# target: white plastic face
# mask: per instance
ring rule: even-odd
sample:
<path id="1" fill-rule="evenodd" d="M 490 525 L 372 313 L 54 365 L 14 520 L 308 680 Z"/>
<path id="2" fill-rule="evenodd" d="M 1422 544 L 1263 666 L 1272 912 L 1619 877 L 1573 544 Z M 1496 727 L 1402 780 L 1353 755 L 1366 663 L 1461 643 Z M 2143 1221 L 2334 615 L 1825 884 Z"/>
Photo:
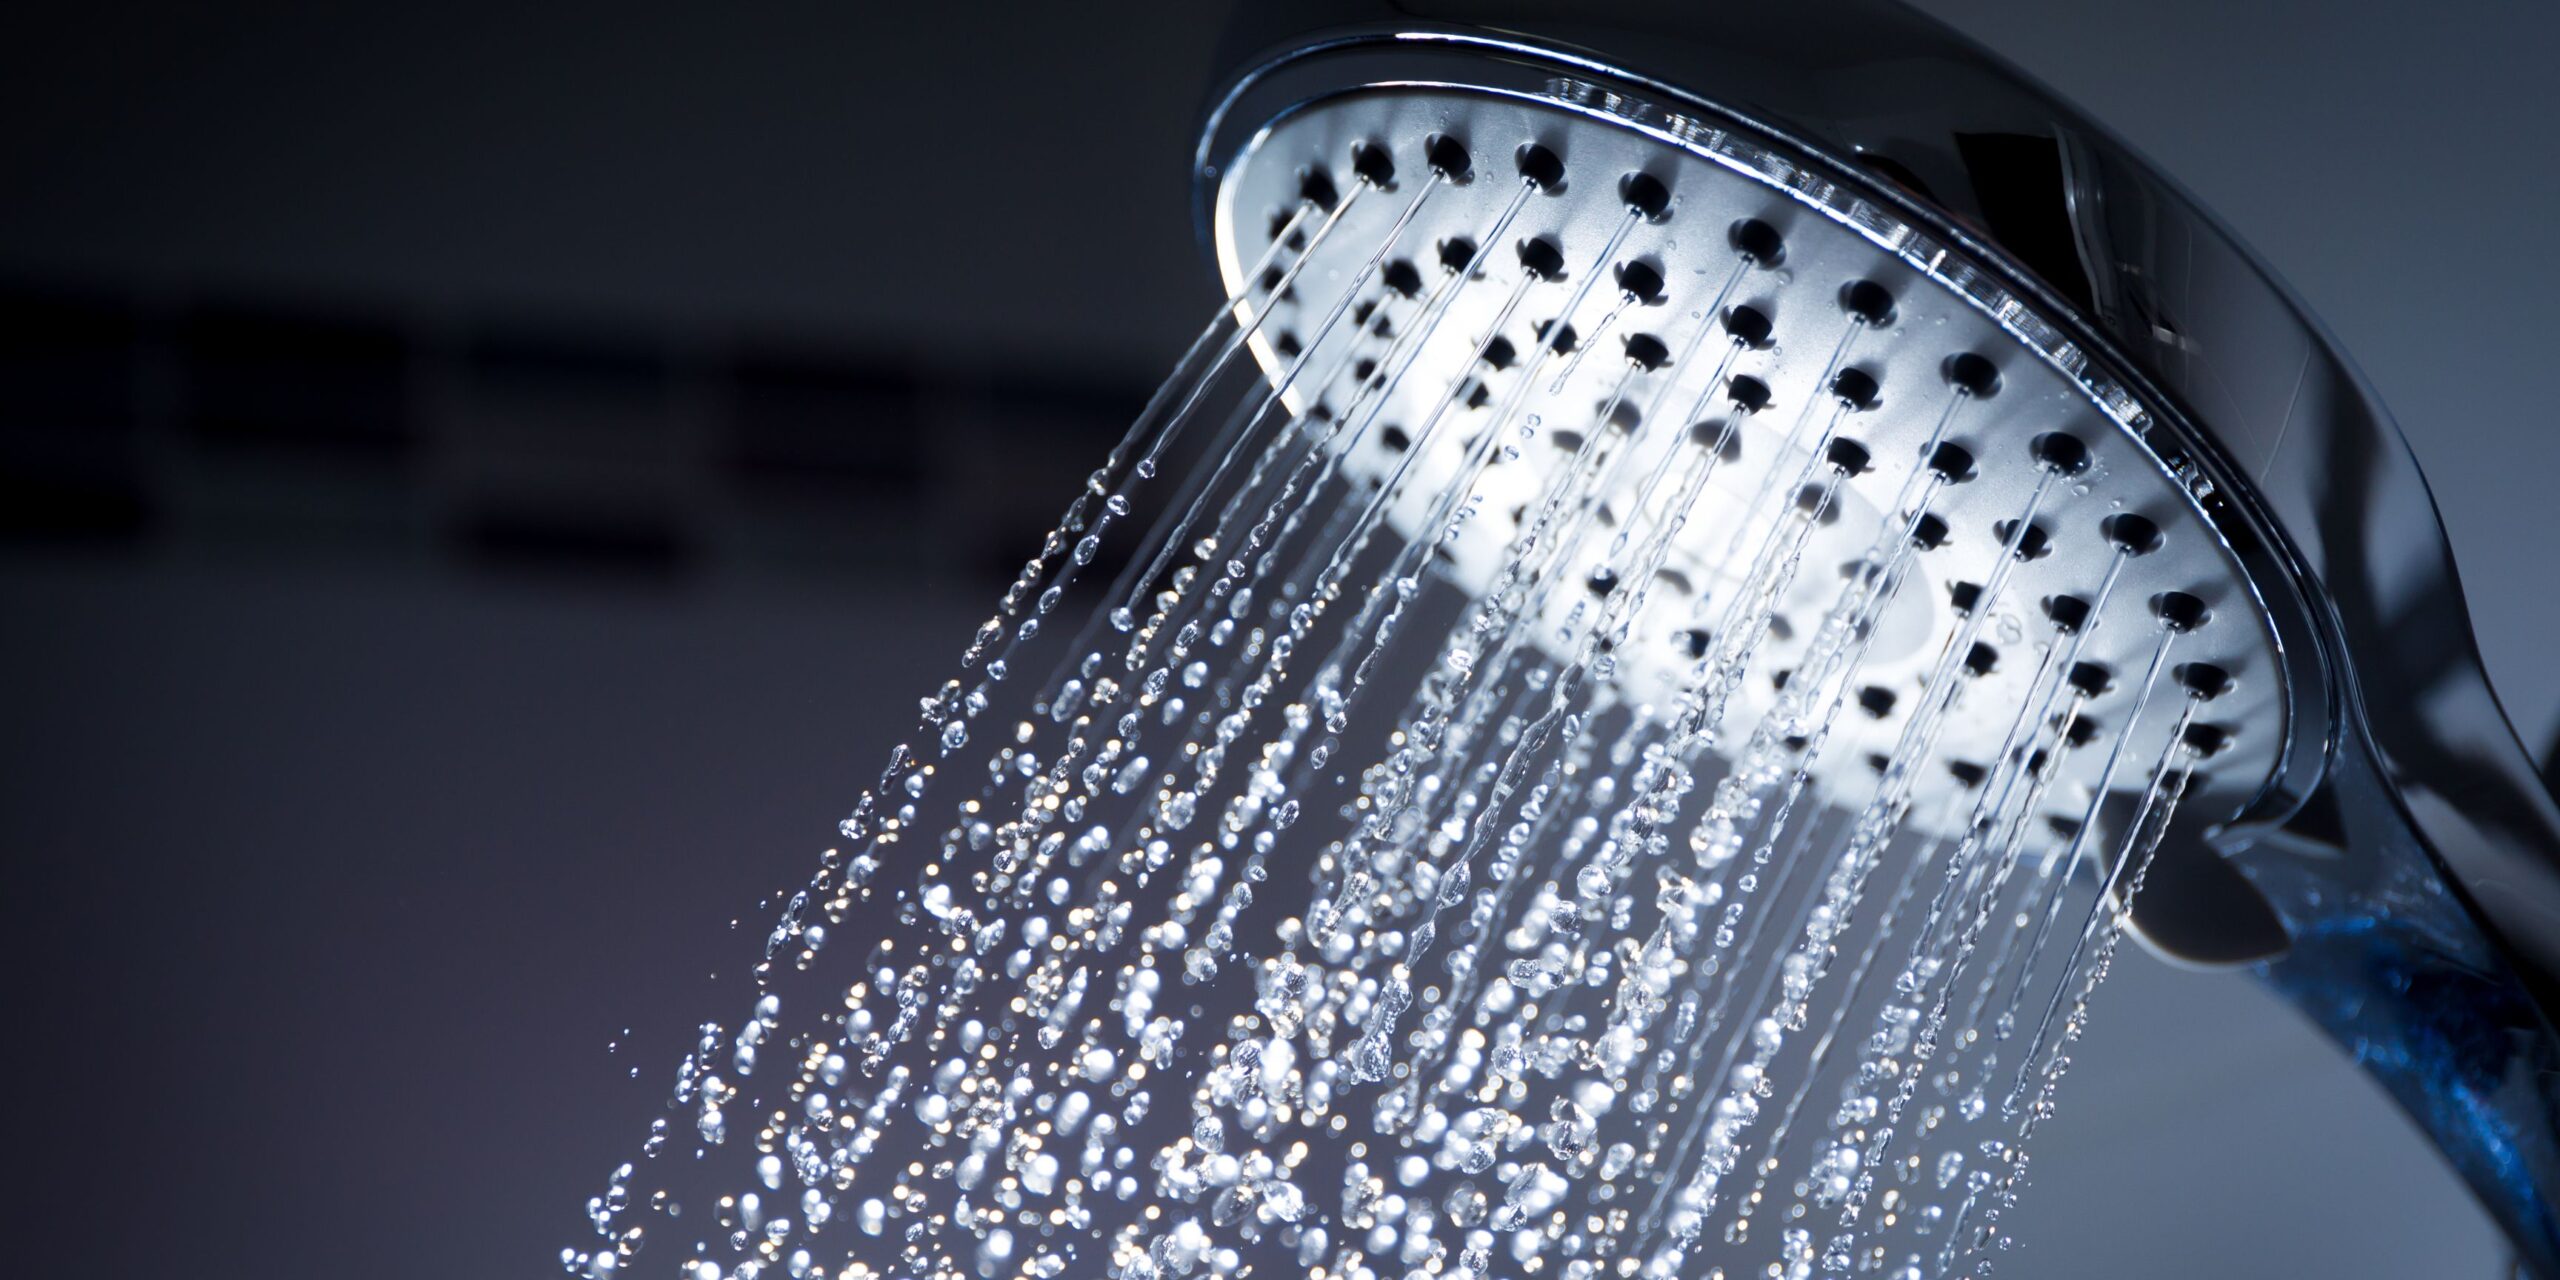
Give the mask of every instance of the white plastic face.
<path id="1" fill-rule="evenodd" d="M 2070 666 L 2103 668 L 2105 683 L 2081 708 L 2096 734 L 2065 753 L 2041 806 L 2057 818 L 2080 816 L 2096 786 L 2137 787 L 2173 730 L 2200 723 L 2216 747 L 2189 804 L 2228 812 L 2276 767 L 2286 714 L 2274 637 L 2236 559 L 2174 476 L 2082 382 L 2021 336 L 2039 323 L 2019 310 L 1996 316 L 1952 286 L 1963 264 L 1908 262 L 1890 218 L 1799 171 L 1772 176 L 1588 114 L 1488 93 L 1436 88 L 1367 90 L 1314 103 L 1270 126 L 1223 176 L 1215 213 L 1216 251 L 1231 288 L 1301 203 L 1305 174 L 1319 172 L 1350 199 L 1253 341 L 1272 378 L 1305 361 L 1286 393 L 1292 409 L 1345 410 L 1346 475 L 1384 482 L 1406 468 L 1388 520 L 1404 537 L 1425 536 L 1460 494 L 1437 571 L 1471 593 L 1517 583 L 1521 537 L 1551 484 L 1580 487 L 1599 530 L 1535 572 L 1573 586 L 1541 592 L 1536 631 L 1561 646 L 1599 611 L 1592 581 L 1618 531 L 1639 545 L 1677 515 L 1643 601 L 1602 665 L 1621 697 L 1671 718 L 1724 670 L 1735 680 L 1713 746 L 1730 758 L 1773 713 L 1812 723 L 1781 691 L 1807 663 L 1831 673 L 1840 699 L 1818 781 L 1838 797 L 1868 795 L 1950 647 L 1964 688 L 1945 715 L 1934 764 L 1989 762 L 2015 734 L 2024 709 L 2060 706 Z M 2170 592 L 2191 596 L 2211 618 L 2176 636 L 2116 769 L 2106 768 L 2165 633 L 2158 602 Z M 1535 143 L 1562 165 L 1562 180 L 1521 198 L 1520 148 Z M 1426 155 L 1435 137 L 1463 144 L 1472 170 L 1463 183 L 1438 179 Z M 1629 217 L 1627 174 L 1643 174 L 1669 197 L 1661 218 Z M 2056 629 L 2046 603 L 2064 595 L 2098 607 L 2077 632 Z M 1352 162 L 1368 146 L 1393 163 L 1388 186 L 1363 188 Z M 1719 440 L 1726 446 L 1689 503 L 1677 503 L 1694 461 Z M 1756 262 L 1733 230 L 1749 219 L 1784 248 Z M 1954 606 L 1960 583 L 1997 591 L 1978 623 Z M 2036 441 L 2058 434 L 2080 444 L 2086 466 L 2056 468 L 2073 450 L 2039 457 Z M 1970 455 L 1969 474 L 1938 476 L 1928 463 L 1940 444 Z M 1561 319 L 1575 333 L 1571 350 L 1541 349 L 1540 327 Z M 1563 267 L 1523 285 L 1526 242 Z M 1835 608 L 1865 639 L 1818 640 Z M 2210 679 L 2217 668 L 2228 684 L 2192 701 L 2181 674 Z M 2148 523 L 2157 543 L 2126 555 L 2117 538 Z M 1462 281 L 1442 266 L 1481 249 L 1478 274 Z M 2031 559 L 2003 554 L 2022 515 Z M 1897 553 L 1915 527 L 1926 538 L 1944 527 L 1934 546 Z M 1994 663 L 1980 675 L 1964 669 L 1977 644 Z M 1360 353 L 1381 362 L 1359 392 Z"/>

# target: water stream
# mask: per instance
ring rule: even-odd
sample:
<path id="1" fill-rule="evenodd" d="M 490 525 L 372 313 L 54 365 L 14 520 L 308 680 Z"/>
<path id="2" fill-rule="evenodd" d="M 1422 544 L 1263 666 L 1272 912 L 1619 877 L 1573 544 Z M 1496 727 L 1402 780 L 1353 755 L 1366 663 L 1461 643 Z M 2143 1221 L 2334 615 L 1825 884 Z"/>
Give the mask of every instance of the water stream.
<path id="1" fill-rule="evenodd" d="M 1934 505 L 1967 471 L 1944 452 L 1969 403 L 1961 389 L 1931 398 L 1896 434 L 1869 427 L 1852 354 L 1906 338 L 1851 317 L 1787 435 L 1743 431 L 1769 396 L 1727 303 L 1748 263 L 1643 335 L 1658 276 L 1595 298 L 1636 218 L 1581 262 L 1508 238 L 1523 192 L 1428 279 L 1401 238 L 1438 185 L 1426 178 L 1355 271 L 1299 275 L 1352 203 L 1300 206 L 1009 589 L 772 927 L 737 1017 L 702 1024 L 652 1128 L 588 1206 L 594 1235 L 561 1252 L 566 1272 L 810 1280 L 1214 1276 L 1700 1277 L 1984 1274 L 2005 1249 L 2028 1158 L 2193 759 L 2174 728 L 2119 835 L 2091 809 L 2067 836 L 2041 818 L 2066 752 L 2104 749 L 2112 775 L 2130 724 L 2088 748 L 2077 669 L 2094 623 L 1990 649 L 1980 640 L 2040 515 L 2071 504 L 2071 487 L 2038 477 L 1971 609 L 1951 615 L 1891 750 L 1845 771 L 1836 756 L 1855 716 L 1883 712 L 1865 676 L 1871 645 L 1903 592 L 1933 592 Z M 1895 483 L 1822 606 L 1804 609 L 1812 546 L 1889 435 Z M 1439 569 L 1451 545 L 1486 524 L 1508 531 L 1489 589 L 1461 591 Z M 1729 543 L 1730 581 L 1670 587 L 1669 552 L 1704 528 Z M 1687 677 L 1669 698 L 1619 679 L 1624 654 L 1683 644 Z M 1992 759 L 1950 761 L 1940 735 L 1963 713 L 2010 725 Z M 2031 663 L 2034 676 L 2002 706 L 1968 705 L 1994 660 Z M 1273 298 L 1295 287 L 1320 323 L 1275 335 Z M 1429 411 L 1390 423 L 1381 413 L 1409 377 L 1432 389 Z M 1516 511 L 1487 504 L 1486 476 L 1535 475 Z M 2175 635 L 2162 630 L 2142 687 L 2147 701 Z M 1809 635 L 1776 671 L 1772 635 Z M 1739 484 L 1713 484 L 1733 456 L 1757 469 Z M 1093 563 L 1125 564 L 1116 582 L 1082 581 Z M 1587 358 L 1606 333 L 1627 359 Z M 1779 692 L 1740 714 L 1754 680 Z M 1562 322 L 1600 307 L 1579 340 Z"/>

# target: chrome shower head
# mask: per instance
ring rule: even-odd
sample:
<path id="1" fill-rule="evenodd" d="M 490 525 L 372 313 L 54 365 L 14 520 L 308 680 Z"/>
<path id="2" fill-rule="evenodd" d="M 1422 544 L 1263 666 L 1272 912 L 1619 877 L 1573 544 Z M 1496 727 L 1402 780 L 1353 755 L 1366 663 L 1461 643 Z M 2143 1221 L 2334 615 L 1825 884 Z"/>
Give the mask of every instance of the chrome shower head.
<path id="1" fill-rule="evenodd" d="M 1712 667 L 1731 675 L 1734 719 L 1801 733 L 1809 710 L 1780 681 L 1854 665 L 1863 708 L 1814 768 L 1819 787 L 1855 808 L 1917 715 L 1943 714 L 1941 754 L 1957 767 L 1912 785 L 1956 791 L 2023 741 L 2011 713 L 2060 667 L 2085 666 L 2081 748 L 2066 750 L 2036 802 L 2059 828 L 2142 826 L 2147 779 L 2117 760 L 2175 759 L 2183 796 L 2145 869 L 2115 868 L 2108 891 L 2142 877 L 2131 924 L 2159 952 L 2196 963 L 2251 964 L 2371 1069 L 2443 1148 L 2540 1272 L 2560 1267 L 2552 1015 L 2560 984 L 2560 814 L 2490 693 L 2462 618 L 2450 555 L 2422 483 L 2387 414 L 2328 336 L 2260 263 L 2181 191 L 2102 129 L 1975 46 L 1896 4 L 1851 1 L 1748 9 L 1446 3 L 1249 14 L 1196 154 L 1199 229 L 1221 275 L 1263 324 L 1254 352 L 1296 404 L 1318 394 L 1288 375 L 1300 345 L 1354 342 L 1321 311 L 1372 250 L 1425 283 L 1415 322 L 1486 335 L 1512 304 L 1550 341 L 1445 350 L 1437 366 L 1343 391 L 1385 429 L 1344 433 L 1347 473 L 1403 486 L 1389 517 L 1410 536 L 1439 539 L 1439 571 L 1475 592 L 1499 591 L 1517 523 L 1549 485 L 1589 487 L 1597 520 L 1639 522 L 1646 448 L 1672 453 L 1683 436 L 1721 454 L 1700 513 L 1668 540 L 1653 589 L 1699 607 L 1614 649 L 1612 678 L 1661 715 L 1695 714 L 1679 690 Z M 1327 171 L 1351 185 L 1312 191 L 1342 234 L 1307 253 L 1291 296 L 1269 299 L 1240 273 Z M 1877 575 L 1894 539 L 1922 533 L 1903 589 L 1841 593 L 1833 573 Z M 1929 697 L 1978 643 L 1989 670 L 1957 699 Z M 1711 744 L 1741 774 L 1770 763 L 1738 732 Z M 1451 525 L 1431 500 L 1473 486 L 1483 509 Z M 1510 416 L 1445 426 L 1451 396 Z M 1493 287 L 1430 292 L 1447 272 L 1490 274 Z M 1593 463 L 1591 443 L 1606 434 L 1628 464 Z M 2073 442 L 2065 466 L 2040 451 L 2057 436 Z"/>
<path id="2" fill-rule="evenodd" d="M 1352 417 L 1332 441 L 1353 479 L 1398 486 L 1385 518 L 1405 537 L 1428 538 L 1435 509 L 1454 491 L 1478 508 L 1437 540 L 1438 573 L 1475 596 L 1492 592 L 1551 484 L 1581 485 L 1600 528 L 1637 528 L 1668 502 L 1646 482 L 1692 449 L 1717 460 L 1653 571 L 1646 625 L 1611 654 L 1623 695 L 1671 716 L 1707 666 L 1740 677 L 1712 719 L 1799 727 L 1812 708 L 1793 704 L 1856 653 L 1858 713 L 1840 722 L 1814 767 L 1833 796 L 1871 790 L 1871 769 L 1931 706 L 1923 686 L 1948 657 L 1975 659 L 1964 696 L 1935 728 L 1935 754 L 1958 763 L 1995 760 L 2017 707 L 2082 665 L 2082 726 L 2125 725 L 2134 758 L 2155 758 L 2180 714 L 2128 715 L 2164 687 L 2145 673 L 2165 637 L 2177 673 L 2216 672 L 2188 723 L 2211 725 L 2222 740 L 2189 805 L 2229 813 L 2248 801 L 2284 759 L 2291 719 L 2282 646 L 2241 551 L 2215 526 L 2209 479 L 2162 462 L 2147 409 L 2021 299 L 1894 213 L 1729 130 L 1679 148 L 1608 113 L 1595 86 L 1544 103 L 1462 85 L 1400 85 L 1328 95 L 1280 115 L 1220 167 L 1212 228 L 1222 275 L 1264 317 L 1252 346 L 1294 410 L 1318 396 L 1290 366 L 1329 367 L 1379 342 L 1374 330 L 1327 321 L 1326 310 L 1387 242 L 1378 271 L 1410 272 L 1414 333 L 1361 383 L 1331 386 Z M 1275 299 L 1241 276 L 1303 207 L 1305 176 L 1357 151 L 1381 185 L 1356 178 L 1287 292 Z M 1604 538 L 1541 570 L 1587 587 L 1549 595 L 1532 635 L 1558 636 L 1622 558 Z M 2044 817 L 2075 820 L 2100 782 L 2110 751 L 2072 749 L 2043 797 Z M 1851 601 L 1825 630 L 1844 581 L 1891 570 L 1896 591 Z M 1934 769 L 1914 789 L 1919 814 L 1960 783 Z M 1463 341 L 1418 341 L 1420 326 L 1488 338 L 1482 355 Z M 2189 597 L 2202 611 L 2178 628 L 2161 611 Z M 1752 743 L 1729 733 L 1712 750 L 1735 759 Z M 1430 162 L 1471 150 L 1486 151 L 1482 165 Z"/>

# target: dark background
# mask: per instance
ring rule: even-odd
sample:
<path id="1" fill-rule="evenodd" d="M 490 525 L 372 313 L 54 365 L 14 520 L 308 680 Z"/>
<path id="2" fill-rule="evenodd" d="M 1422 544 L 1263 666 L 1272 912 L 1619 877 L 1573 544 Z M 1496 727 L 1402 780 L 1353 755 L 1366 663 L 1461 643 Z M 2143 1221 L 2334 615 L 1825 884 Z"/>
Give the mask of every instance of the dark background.
<path id="1" fill-rule="evenodd" d="M 705 975 L 750 960 L 768 891 L 795 882 L 1009 573 L 1214 301 L 1186 227 L 1184 156 L 1222 12 L 1214 5 L 584 7 L 452 3 L 433 7 L 26 5 L 0 17 L 0 847 L 7 855 L 10 1266 L 33 1274 L 548 1275 L 607 1170 L 633 1152 L 692 1020 L 718 1014 Z M 2182 176 L 2289 275 L 2399 409 L 2442 502 L 2493 673 L 2528 736 L 2560 731 L 2550 486 L 2560 454 L 2549 398 L 2560 100 L 2543 63 L 2560 30 L 2549 6 L 1932 0 L 1926 5 L 2058 84 Z M 2496 1245 L 2434 1156 L 2353 1069 L 2243 979 L 2177 973 L 2147 959 L 2122 966 L 2040 1155 L 2020 1275 L 2488 1275 Z"/>

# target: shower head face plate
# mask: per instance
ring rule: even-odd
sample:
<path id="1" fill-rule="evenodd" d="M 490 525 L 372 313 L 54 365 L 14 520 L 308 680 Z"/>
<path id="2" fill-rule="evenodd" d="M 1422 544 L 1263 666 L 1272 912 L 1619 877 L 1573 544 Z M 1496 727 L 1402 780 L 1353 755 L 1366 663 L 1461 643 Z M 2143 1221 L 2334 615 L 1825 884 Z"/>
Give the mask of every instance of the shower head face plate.
<path id="1" fill-rule="evenodd" d="M 1999 753 L 2040 672 L 2086 662 L 2107 676 L 2081 712 L 2100 732 L 2066 753 L 2041 806 L 2061 823 L 2086 813 L 2103 776 L 2121 792 L 2164 750 L 2190 673 L 2212 692 L 2191 709 L 2217 740 L 2189 795 L 2188 814 L 2230 816 L 2280 767 L 2290 724 L 2280 645 L 2244 567 L 2187 484 L 2144 440 L 2145 408 L 2052 340 L 2053 327 L 1983 282 L 1985 276 L 1847 189 L 1729 133 L 1697 146 L 1566 105 L 1456 86 L 1357 89 L 1311 101 L 1265 126 L 1217 173 L 1212 249 L 1231 290 L 1282 229 L 1315 245 L 1281 296 L 1246 288 L 1240 312 L 1267 310 L 1252 349 L 1293 410 L 1341 414 L 1342 472 L 1357 483 L 1395 484 L 1387 521 L 1406 538 L 1442 532 L 1438 575 L 1473 596 L 1499 587 L 1548 486 L 1584 484 L 1592 521 L 1639 541 L 1672 516 L 1677 487 L 1644 477 L 1688 474 L 1678 454 L 1721 449 L 1605 666 L 1620 698 L 1672 717 L 1699 680 L 1702 651 L 1742 656 L 1714 749 L 1730 758 L 1781 704 L 1786 680 L 1807 663 L 1846 675 L 1845 699 L 1814 779 L 1836 802 L 1867 797 L 1954 638 L 1990 650 L 1944 717 L 1936 763 L 1984 762 Z M 1607 536 L 1577 543 L 1583 562 L 1541 568 L 1578 589 L 1547 591 L 1533 629 L 1563 656 L 1606 589 Z M 1862 570 L 1872 582 L 1915 528 L 1930 546 L 1906 552 L 1893 588 L 1871 593 L 1854 662 L 1822 646 L 1823 621 Z M 2157 604 L 2175 592 L 2201 601 L 2209 618 L 2180 635 L 2112 776 L 2105 765 L 2164 631 Z M 2048 604 L 2062 596 L 2099 606 L 2077 634 L 2056 629 Z M 1932 767 L 1914 795 L 1914 816 L 1938 812 L 1927 791 L 1958 785 Z M 1998 587 L 1987 616 L 1972 625 L 1958 598 Z M 1332 206 L 1300 211 L 1313 175 Z M 1559 349 L 1539 345 L 1559 321 L 1572 335 Z"/>

